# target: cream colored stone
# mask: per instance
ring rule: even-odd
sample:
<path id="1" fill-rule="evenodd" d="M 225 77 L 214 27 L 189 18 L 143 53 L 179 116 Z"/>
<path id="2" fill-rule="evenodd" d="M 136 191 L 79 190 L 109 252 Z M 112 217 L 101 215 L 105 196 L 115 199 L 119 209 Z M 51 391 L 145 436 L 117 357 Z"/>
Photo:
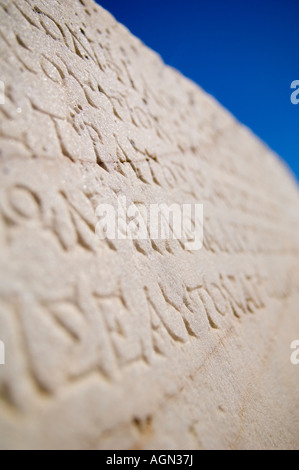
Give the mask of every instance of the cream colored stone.
<path id="1" fill-rule="evenodd" d="M 188 449 L 299 448 L 299 366 L 292 365 L 290 343 L 299 337 L 298 188 L 278 158 L 199 87 L 162 63 L 160 58 L 90 0 L 0 0 L 0 78 L 5 84 L 5 104 L 0 106 L 0 266 L 0 340 L 5 344 L 5 365 L 0 365 L 0 448 L 143 449 Z M 95 235 L 96 207 L 102 202 L 114 203 L 121 194 L 133 203 L 204 203 L 204 246 L 200 251 L 187 252 L 179 241 L 102 241 Z"/>

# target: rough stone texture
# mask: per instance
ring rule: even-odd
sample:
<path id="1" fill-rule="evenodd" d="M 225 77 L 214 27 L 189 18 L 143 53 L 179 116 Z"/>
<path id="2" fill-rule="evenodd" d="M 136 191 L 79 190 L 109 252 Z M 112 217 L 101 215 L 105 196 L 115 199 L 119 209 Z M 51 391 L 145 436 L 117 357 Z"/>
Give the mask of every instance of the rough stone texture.
<path id="1" fill-rule="evenodd" d="M 279 159 L 198 87 L 164 64 L 158 57 L 91 0 L 0 0 L 0 78 L 5 84 L 6 104 L 1 106 L 0 207 L 1 314 L 0 319 L 0 338 L 6 345 L 6 365 L 0 365 L 0 448 L 167 448 L 299 448 L 299 368 L 290 363 L 290 342 L 299 338 L 298 189 Z M 179 241 L 100 241 L 95 234 L 95 208 L 101 202 L 113 202 L 121 194 L 131 202 L 204 203 L 204 247 L 199 251 L 187 252 Z"/>

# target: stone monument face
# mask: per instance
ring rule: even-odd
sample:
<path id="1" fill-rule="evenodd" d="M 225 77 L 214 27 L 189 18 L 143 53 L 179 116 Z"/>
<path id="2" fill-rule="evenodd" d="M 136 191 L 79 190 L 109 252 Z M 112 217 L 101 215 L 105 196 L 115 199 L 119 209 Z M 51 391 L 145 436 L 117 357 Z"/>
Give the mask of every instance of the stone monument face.
<path id="1" fill-rule="evenodd" d="M 165 64 L 107 12 L 89 0 L 0 0 L 0 437 L 1 449 L 188 449 L 299 448 L 299 367 L 291 359 L 293 341 L 299 340 L 299 240 L 299 195 L 297 186 L 279 158 L 199 87 Z"/>

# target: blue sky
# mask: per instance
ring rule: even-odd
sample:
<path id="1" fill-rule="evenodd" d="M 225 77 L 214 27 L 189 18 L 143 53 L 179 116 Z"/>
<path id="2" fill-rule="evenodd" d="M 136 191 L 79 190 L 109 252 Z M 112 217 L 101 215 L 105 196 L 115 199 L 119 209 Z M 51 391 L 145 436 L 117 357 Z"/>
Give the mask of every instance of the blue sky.
<path id="1" fill-rule="evenodd" d="M 290 99 L 292 91 L 290 87 L 293 80 L 299 80 L 299 0 L 182 0 L 99 0 L 98 3 L 108 10 L 146 44 L 160 54 L 165 62 L 179 70 L 214 96 L 242 122 L 249 127 L 265 142 L 285 160 L 299 180 L 299 104 L 293 105 Z"/>

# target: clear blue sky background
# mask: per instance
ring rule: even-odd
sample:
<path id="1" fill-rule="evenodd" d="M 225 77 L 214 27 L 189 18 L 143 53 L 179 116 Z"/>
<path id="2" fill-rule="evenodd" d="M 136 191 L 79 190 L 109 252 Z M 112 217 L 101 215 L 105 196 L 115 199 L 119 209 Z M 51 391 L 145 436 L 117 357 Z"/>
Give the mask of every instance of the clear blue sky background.
<path id="1" fill-rule="evenodd" d="M 250 128 L 285 160 L 299 179 L 299 105 L 291 105 L 291 82 L 299 79 L 299 0 L 177 0 L 99 0 L 98 3 L 108 10 L 146 44 L 160 54 L 166 63 L 176 68 L 193 80 L 214 96 L 242 122 Z"/>

